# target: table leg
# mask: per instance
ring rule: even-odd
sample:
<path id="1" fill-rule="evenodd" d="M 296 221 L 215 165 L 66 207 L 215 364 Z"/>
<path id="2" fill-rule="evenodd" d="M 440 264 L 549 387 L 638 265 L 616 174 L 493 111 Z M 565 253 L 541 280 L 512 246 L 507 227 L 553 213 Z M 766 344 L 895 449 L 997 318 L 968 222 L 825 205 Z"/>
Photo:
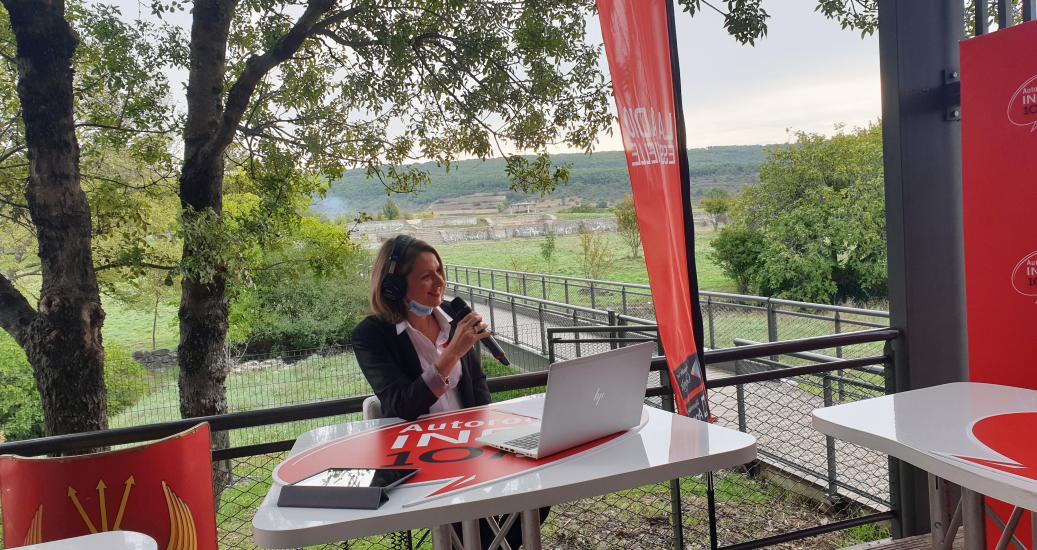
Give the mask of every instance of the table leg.
<path id="1" fill-rule="evenodd" d="M 960 498 L 951 519 L 944 537 L 943 544 L 940 550 L 952 550 L 954 541 L 962 522 L 962 501 Z"/>
<path id="2" fill-rule="evenodd" d="M 487 547 L 488 550 L 513 550 L 506 539 L 507 534 L 521 514 L 520 512 L 507 515 L 503 525 L 499 525 L 492 516 L 486 519 L 495 536 Z"/>
<path id="3" fill-rule="evenodd" d="M 431 528 L 432 534 L 432 538 L 433 550 L 453 550 L 453 543 L 452 539 L 454 535 L 452 525 L 448 524 L 440 525 Z"/>
<path id="4" fill-rule="evenodd" d="M 967 550 L 983 550 L 986 548 L 985 537 L 985 523 L 983 495 L 974 491 L 962 487 L 964 535 L 964 548 Z"/>
<path id="5" fill-rule="evenodd" d="M 463 546 L 465 550 L 482 550 L 481 541 L 479 519 L 470 519 L 462 522 Z"/>
<path id="6" fill-rule="evenodd" d="M 1037 513 L 1030 511 L 1031 525 L 1031 550 L 1037 550 Z"/>
<path id="7" fill-rule="evenodd" d="M 930 473 L 928 478 L 930 518 L 931 540 L 931 547 L 935 549 L 949 548 L 947 538 L 955 535 L 949 532 L 950 517 L 947 506 L 950 496 L 948 491 L 949 485 L 945 480 L 941 479 Z"/>
<path id="8" fill-rule="evenodd" d="M 995 547 L 996 550 L 1005 550 L 1011 542 L 1024 510 L 1019 507 L 1014 507 L 1012 511 L 1009 519 L 1004 528 L 997 544 Z"/>
<path id="9" fill-rule="evenodd" d="M 540 509 L 533 509 L 531 510 L 526 510 L 522 512 L 521 524 L 523 539 L 522 549 L 527 550 L 541 550 Z"/>

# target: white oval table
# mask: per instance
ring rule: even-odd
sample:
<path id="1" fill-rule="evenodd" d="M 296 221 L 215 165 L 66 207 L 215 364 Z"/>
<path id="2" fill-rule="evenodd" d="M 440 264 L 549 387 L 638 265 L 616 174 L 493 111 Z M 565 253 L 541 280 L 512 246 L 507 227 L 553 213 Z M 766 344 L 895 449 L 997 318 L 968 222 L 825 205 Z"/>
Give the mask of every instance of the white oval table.
<path id="1" fill-rule="evenodd" d="M 934 547 L 949 546 L 960 523 L 965 523 L 965 548 L 985 549 L 983 494 L 1015 506 L 1005 526 L 998 548 L 1005 548 L 1014 539 L 1014 531 L 1024 510 L 1037 510 L 1037 440 L 1031 435 L 1037 423 L 1037 390 L 990 384 L 961 382 L 910 391 L 814 410 L 812 421 L 814 428 L 827 435 L 885 453 L 929 472 L 931 508 L 936 516 L 942 513 L 934 497 L 943 479 L 962 487 L 962 499 L 953 515 L 940 521 L 947 528 L 941 533 L 933 529 Z"/>
<path id="2" fill-rule="evenodd" d="M 358 452 L 348 450 L 351 442 L 363 442 L 368 451 L 382 443 L 386 448 L 377 449 L 387 464 L 401 459 L 404 434 L 416 438 L 433 430 L 482 426 L 475 421 L 452 420 L 452 413 L 421 419 L 415 423 L 386 419 L 336 425 L 309 431 L 298 438 L 287 460 L 275 472 L 275 480 L 253 519 L 253 539 L 263 548 L 294 548 L 432 526 L 437 548 L 448 548 L 453 535 L 450 523 L 464 522 L 464 548 L 479 548 L 477 518 L 523 510 L 524 548 L 539 549 L 538 508 L 743 464 L 756 458 L 756 440 L 750 435 L 645 406 L 642 425 L 604 443 L 563 458 L 529 462 L 535 467 L 503 474 L 499 470 L 489 476 L 481 468 L 513 459 L 491 455 L 492 450 L 475 450 L 480 444 L 453 445 L 452 450 L 429 451 L 422 454 L 437 464 L 424 464 L 431 468 L 456 460 L 459 469 L 448 478 L 403 485 L 392 490 L 388 500 L 377 510 L 301 508 L 284 508 L 276 505 L 282 484 L 278 476 L 322 453 L 328 463 L 339 467 L 354 466 Z M 477 433 L 437 431 L 439 437 L 474 442 Z M 523 398 L 486 407 L 497 411 L 521 409 Z M 482 462 L 460 460 L 467 455 L 482 455 Z M 412 462 L 419 453 L 414 453 L 405 459 Z M 322 466 L 311 464 L 311 471 Z M 296 478 L 306 474 L 296 471 Z"/>
<path id="3" fill-rule="evenodd" d="M 32 545 L 22 546 L 21 548 L 27 550 L 157 550 L 157 544 L 154 538 L 142 533 L 127 531 L 109 531 Z"/>

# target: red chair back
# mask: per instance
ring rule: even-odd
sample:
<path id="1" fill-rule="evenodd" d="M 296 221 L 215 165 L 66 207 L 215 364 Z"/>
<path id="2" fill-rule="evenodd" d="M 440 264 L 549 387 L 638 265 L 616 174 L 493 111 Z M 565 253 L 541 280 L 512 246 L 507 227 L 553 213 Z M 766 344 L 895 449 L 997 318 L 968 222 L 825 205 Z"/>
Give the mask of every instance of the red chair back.
<path id="1" fill-rule="evenodd" d="M 144 533 L 156 539 L 160 548 L 174 550 L 217 550 L 209 424 L 203 423 L 188 430 L 164 439 L 128 448 L 86 455 L 54 458 L 38 457 L 0 456 L 0 503 L 5 548 L 11 548 L 105 531 L 126 530 Z"/>

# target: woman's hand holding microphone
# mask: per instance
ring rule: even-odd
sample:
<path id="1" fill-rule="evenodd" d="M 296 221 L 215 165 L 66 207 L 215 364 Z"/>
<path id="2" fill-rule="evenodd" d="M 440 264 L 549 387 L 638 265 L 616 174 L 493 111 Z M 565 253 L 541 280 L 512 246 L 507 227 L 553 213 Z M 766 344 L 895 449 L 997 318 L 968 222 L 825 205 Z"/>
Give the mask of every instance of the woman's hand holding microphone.
<path id="1" fill-rule="evenodd" d="M 473 311 L 457 323 L 452 337 L 436 364 L 436 369 L 445 382 L 449 383 L 448 376 L 458 361 L 474 347 L 479 341 L 492 336 L 492 332 L 488 328 L 487 324 L 483 322 L 482 317 Z"/>

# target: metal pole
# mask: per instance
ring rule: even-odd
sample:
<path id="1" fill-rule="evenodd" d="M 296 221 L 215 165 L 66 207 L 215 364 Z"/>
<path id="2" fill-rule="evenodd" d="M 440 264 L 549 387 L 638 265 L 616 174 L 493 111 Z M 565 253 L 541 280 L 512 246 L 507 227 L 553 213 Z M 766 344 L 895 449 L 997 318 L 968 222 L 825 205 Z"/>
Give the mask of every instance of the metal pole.
<path id="1" fill-rule="evenodd" d="M 826 436 L 826 450 L 828 493 L 830 501 L 834 504 L 838 504 L 840 499 L 838 492 L 837 479 L 837 467 L 835 443 L 834 437 L 830 436 Z M 833 402 L 832 397 L 832 390 L 830 377 L 826 374 L 822 375 L 823 397 L 825 407 L 832 406 Z"/>
<path id="2" fill-rule="evenodd" d="M 1014 22 L 1014 9 L 1011 0 L 997 0 L 998 10 L 998 23 L 1000 29 L 1005 29 L 1011 26 Z"/>
<path id="3" fill-rule="evenodd" d="M 709 527 L 710 545 L 710 550 L 717 550 L 719 545 L 718 542 L 716 506 L 714 480 L 714 472 L 707 472 L 707 507 Z"/>
<path id="4" fill-rule="evenodd" d="M 541 550 L 540 509 L 534 509 L 532 510 L 523 510 L 521 518 L 521 528 L 523 539 L 521 547 L 526 550 Z"/>
<path id="5" fill-rule="evenodd" d="M 453 546 L 452 542 L 453 530 L 450 524 L 436 526 L 431 529 L 432 533 L 433 550 L 452 550 Z"/>
<path id="6" fill-rule="evenodd" d="M 495 329 L 494 311 L 493 304 L 495 300 L 492 290 L 488 295 L 488 299 L 487 299 L 489 310 L 490 326 L 491 330 Z"/>
<path id="7" fill-rule="evenodd" d="M 609 326 L 617 326 L 617 313 L 609 309 L 607 312 Z M 617 349 L 618 346 L 614 339 L 618 338 L 618 333 L 614 331 L 609 333 L 609 337 L 613 340 L 610 344 L 610 349 Z"/>
<path id="8" fill-rule="evenodd" d="M 905 334 L 894 342 L 896 387 L 902 391 L 967 379 L 967 334 L 965 325 L 961 187 L 961 122 L 948 119 L 944 75 L 959 71 L 958 44 L 964 34 L 963 3 L 943 0 L 880 0 L 878 6 L 883 112 L 882 119 L 890 310 L 890 325 Z M 929 528 L 926 475 L 913 467 L 900 468 L 901 483 L 899 501 L 893 505 L 901 514 L 903 536 L 922 534 Z M 927 275 L 935 265 L 941 266 L 940 277 Z"/>
<path id="9" fill-rule="evenodd" d="M 674 479 L 669 482 L 671 513 L 671 525 L 673 532 L 673 544 L 674 550 L 684 550 L 683 526 L 681 502 L 681 492 L 679 479 Z M 662 408 L 667 411 L 673 413 L 675 409 L 674 397 L 669 377 L 660 372 L 660 378 L 661 386 L 669 390 L 668 396 L 662 396 Z"/>
<path id="10" fill-rule="evenodd" d="M 714 319 L 714 315 L 712 298 L 710 295 L 707 299 L 707 313 L 710 349 L 716 349 Z"/>
<path id="11" fill-rule="evenodd" d="M 515 297 L 513 295 L 511 298 L 511 313 L 513 328 L 513 343 L 518 345 L 519 341 L 519 337 L 517 317 L 517 313 Z"/>
<path id="12" fill-rule="evenodd" d="M 581 351 L 580 344 L 578 341 L 580 338 L 580 334 L 578 330 L 578 318 L 577 313 L 574 309 L 573 314 L 573 339 L 577 341 L 573 343 L 575 350 L 575 355 L 577 358 L 581 357 Z"/>
<path id="13" fill-rule="evenodd" d="M 987 34 L 989 31 L 989 9 L 988 0 L 979 0 L 975 2 L 975 32 L 976 36 Z"/>
<path id="14" fill-rule="evenodd" d="M 768 297 L 766 304 L 767 318 L 768 340 L 770 342 L 774 342 L 778 341 L 778 336 L 777 315 L 774 303 Z M 780 356 L 773 355 L 769 358 L 773 361 L 778 361 Z"/>
<path id="15" fill-rule="evenodd" d="M 962 488 L 963 510 L 964 540 L 964 548 L 969 549 L 986 549 L 984 508 L 983 495 L 975 492 L 968 489 Z"/>
<path id="16" fill-rule="evenodd" d="M 544 316 L 544 310 L 543 303 L 538 303 L 538 318 L 540 330 L 541 344 L 541 349 L 543 354 L 547 355 L 547 347 L 546 328 Z"/>
<path id="17" fill-rule="evenodd" d="M 945 539 L 948 535 L 948 526 L 950 522 L 950 515 L 947 506 L 949 498 L 946 481 L 932 474 L 928 474 L 929 501 L 931 533 L 931 544 L 934 549 L 942 548 L 945 544 Z"/>
<path id="18" fill-rule="evenodd" d="M 595 288 L 592 280 L 589 284 L 590 302 L 590 306 L 592 309 L 596 309 L 595 292 Z"/>
<path id="19" fill-rule="evenodd" d="M 840 368 L 837 372 L 837 394 L 839 402 L 845 402 L 845 382 L 844 384 L 845 371 Z M 834 314 L 834 326 L 835 334 L 840 334 L 842 326 L 840 312 L 836 311 Z M 836 346 L 836 357 L 841 358 L 843 357 L 843 346 Z"/>
<path id="20" fill-rule="evenodd" d="M 470 519 L 462 522 L 462 528 L 463 544 L 466 549 L 476 550 L 481 549 L 482 545 L 481 543 L 480 528 L 478 519 Z"/>

